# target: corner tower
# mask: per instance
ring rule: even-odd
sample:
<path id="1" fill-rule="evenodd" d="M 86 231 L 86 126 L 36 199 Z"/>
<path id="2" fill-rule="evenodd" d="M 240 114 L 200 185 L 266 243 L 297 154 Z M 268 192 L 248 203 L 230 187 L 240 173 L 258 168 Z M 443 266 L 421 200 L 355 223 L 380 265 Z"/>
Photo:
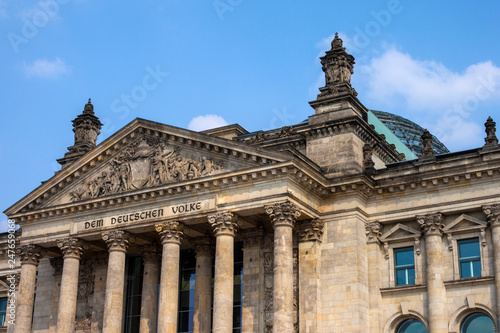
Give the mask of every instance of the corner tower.
<path id="1" fill-rule="evenodd" d="M 57 160 L 61 165 L 63 169 L 95 147 L 96 146 L 97 136 L 99 135 L 102 124 L 94 113 L 94 108 L 90 98 L 85 106 L 83 112 L 73 120 L 73 129 L 75 142 L 73 146 L 68 147 L 68 151 L 63 158 Z"/>

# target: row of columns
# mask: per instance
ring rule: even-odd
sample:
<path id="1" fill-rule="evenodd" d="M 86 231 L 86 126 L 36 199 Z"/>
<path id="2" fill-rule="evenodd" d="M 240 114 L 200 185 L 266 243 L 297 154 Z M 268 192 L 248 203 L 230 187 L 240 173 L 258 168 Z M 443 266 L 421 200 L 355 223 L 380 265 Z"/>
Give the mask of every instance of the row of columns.
<path id="1" fill-rule="evenodd" d="M 427 298 L 429 333 L 448 333 L 448 323 L 446 289 L 444 285 L 445 268 L 442 239 L 444 226 L 442 213 L 434 214 L 418 215 L 416 219 L 421 228 L 423 236 L 425 240 L 426 260 Z M 382 226 L 378 221 L 366 224 L 368 263 L 369 267 L 368 276 L 368 283 L 370 298 L 370 328 L 375 332 L 379 331 L 381 326 L 380 306 L 381 302 L 380 287 L 381 283 L 380 258 L 380 239 Z M 491 227 L 494 256 L 497 314 L 500 313 L 500 204 L 482 206 L 483 211 L 487 218 L 488 223 Z"/>
<path id="2" fill-rule="evenodd" d="M 213 311 L 213 318 L 211 322 L 211 290 L 213 246 L 209 237 L 202 237 L 192 241 L 196 257 L 196 271 L 194 309 L 194 332 L 207 333 L 211 331 L 215 333 L 232 333 L 233 315 L 234 239 L 239 227 L 240 219 L 234 212 L 219 212 L 207 217 L 216 238 Z M 144 272 L 140 326 L 140 332 L 149 332 L 172 333 L 177 332 L 177 324 L 179 283 L 180 245 L 182 240 L 190 230 L 180 221 L 169 221 L 154 225 L 159 234 L 162 246 L 161 250 L 156 244 L 149 244 L 138 248 L 144 262 Z M 273 329 L 277 332 L 294 332 L 293 305 L 293 253 L 292 236 L 296 220 L 301 214 L 295 205 L 287 201 L 266 207 L 274 228 L 274 289 L 273 293 L 274 313 Z M 102 237 L 109 251 L 102 333 L 118 333 L 122 331 L 126 251 L 135 237 L 122 229 L 102 232 Z M 84 241 L 76 238 L 67 238 L 57 242 L 64 259 L 56 329 L 57 333 L 68 333 L 74 331 L 78 284 L 79 266 L 82 254 L 90 245 Z M 37 266 L 41 257 L 45 255 L 45 249 L 35 245 L 26 245 L 17 250 L 22 260 L 21 271 L 20 292 L 17 299 L 17 309 L 15 333 L 30 332 L 31 326 Z M 315 220 L 311 224 L 301 223 L 299 230 L 299 238 L 305 243 L 316 244 L 321 236 L 323 226 L 323 222 Z M 319 279 L 317 271 L 308 278 Z M 310 301 L 311 296 L 307 296 L 304 301 Z M 157 265 L 161 256 L 161 267 Z M 301 316 L 308 316 L 305 311 Z M 313 298 L 319 296 L 319 291 Z"/>

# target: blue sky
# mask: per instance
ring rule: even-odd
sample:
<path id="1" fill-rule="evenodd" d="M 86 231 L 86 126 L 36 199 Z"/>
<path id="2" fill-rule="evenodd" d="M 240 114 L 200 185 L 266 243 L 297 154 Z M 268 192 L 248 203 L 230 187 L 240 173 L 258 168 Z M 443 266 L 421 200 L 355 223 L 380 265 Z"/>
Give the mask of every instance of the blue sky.
<path id="1" fill-rule="evenodd" d="M 209 0 L 203 1 L 155 0 L 135 1 L 49 0 L 40 1 L 0 0 L 0 61 L 2 109 L 0 156 L 0 209 L 4 210 L 52 176 L 59 166 L 56 162 L 74 142 L 71 121 L 81 112 L 88 98 L 92 98 L 96 114 L 105 125 L 100 136 L 101 141 L 137 117 L 198 130 L 202 127 L 238 123 L 249 131 L 274 128 L 300 122 L 314 112 L 307 103 L 315 98 L 318 87 L 323 85 L 323 76 L 318 58 L 327 49 L 335 32 L 339 32 L 347 49 L 356 59 L 352 83 L 366 107 L 402 115 L 428 128 L 453 151 L 477 147 L 484 143 L 484 123 L 489 115 L 500 122 L 500 1 L 484 1 L 476 4 L 454 1 L 311 1 Z M 6 217 L 1 215 L 0 230 L 4 228 Z"/>

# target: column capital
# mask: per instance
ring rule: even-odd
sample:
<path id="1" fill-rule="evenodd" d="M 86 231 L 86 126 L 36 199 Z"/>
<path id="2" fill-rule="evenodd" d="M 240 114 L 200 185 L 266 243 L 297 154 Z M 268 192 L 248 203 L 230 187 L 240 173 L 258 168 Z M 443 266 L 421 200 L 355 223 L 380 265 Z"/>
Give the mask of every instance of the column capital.
<path id="1" fill-rule="evenodd" d="M 68 237 L 57 241 L 57 245 L 60 249 L 63 255 L 63 258 L 71 258 L 80 259 L 83 252 L 89 248 L 89 244 L 86 242 L 77 238 L 72 237 Z"/>
<path id="2" fill-rule="evenodd" d="M 126 252 L 130 244 L 134 239 L 135 237 L 129 233 L 125 231 L 121 230 L 115 230 L 111 231 L 106 231 L 102 233 L 102 238 L 106 243 L 109 251 L 117 251 Z"/>
<path id="3" fill-rule="evenodd" d="M 28 244 L 28 245 L 19 246 L 15 251 L 16 254 L 21 257 L 21 260 L 22 264 L 29 264 L 37 266 L 38 265 L 41 258 L 46 255 L 46 249 L 43 248 L 37 245 L 32 244 Z"/>
<path id="4" fill-rule="evenodd" d="M 442 223 L 443 217 L 441 213 L 437 213 L 433 214 L 420 215 L 416 216 L 417 221 L 421 227 L 424 236 L 431 235 L 437 235 L 441 236 L 443 233 L 444 224 Z"/>
<path id="5" fill-rule="evenodd" d="M 190 244 L 192 245 L 196 257 L 200 256 L 201 257 L 208 257 L 213 258 L 214 254 L 214 248 L 215 250 L 213 238 L 209 236 L 202 236 L 190 240 Z"/>
<path id="6" fill-rule="evenodd" d="M 210 224 L 216 237 L 220 235 L 229 235 L 234 237 L 239 228 L 240 221 L 238 215 L 229 211 L 224 212 L 218 212 L 212 215 L 208 215 L 208 221 Z"/>
<path id="7" fill-rule="evenodd" d="M 138 251 L 141 256 L 143 260 L 143 263 L 158 263 L 161 257 L 161 248 L 156 244 L 148 244 L 138 247 Z"/>
<path id="8" fill-rule="evenodd" d="M 488 205 L 482 206 L 483 212 L 486 215 L 488 223 L 492 226 L 496 226 L 500 225 L 500 204 L 495 204 L 491 205 Z"/>
<path id="9" fill-rule="evenodd" d="M 367 243 L 377 243 L 380 241 L 380 237 L 382 233 L 383 227 L 383 226 L 380 222 L 376 221 L 374 222 L 366 223 L 365 225 L 366 233 Z"/>
<path id="10" fill-rule="evenodd" d="M 286 202 L 278 203 L 265 207 L 266 212 L 270 217 L 274 228 L 281 226 L 288 226 L 293 228 L 295 224 L 296 220 L 301 214 L 301 212 L 296 205 L 292 203 L 287 200 Z"/>
<path id="11" fill-rule="evenodd" d="M 185 235 L 189 234 L 189 229 L 182 223 L 178 221 L 174 220 L 175 221 L 169 221 L 157 224 L 155 224 L 155 230 L 159 233 L 161 240 L 162 244 L 171 243 L 175 243 L 180 244 Z"/>
<path id="12" fill-rule="evenodd" d="M 256 227 L 258 228 L 253 228 L 242 230 L 239 234 L 240 239 L 243 241 L 243 248 L 261 247 L 263 240 L 264 231 L 262 227 Z"/>
<path id="13" fill-rule="evenodd" d="M 296 224 L 296 228 L 298 236 L 298 242 L 316 241 L 321 242 L 321 238 L 323 234 L 324 225 L 325 225 L 324 221 L 317 219 L 313 219 L 309 220 L 306 220 Z"/>

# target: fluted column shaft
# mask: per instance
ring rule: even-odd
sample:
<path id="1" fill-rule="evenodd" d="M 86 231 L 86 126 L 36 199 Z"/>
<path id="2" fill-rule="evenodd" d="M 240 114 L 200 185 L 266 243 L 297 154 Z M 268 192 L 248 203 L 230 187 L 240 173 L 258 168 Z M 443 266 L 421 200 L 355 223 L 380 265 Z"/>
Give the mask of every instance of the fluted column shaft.
<path id="1" fill-rule="evenodd" d="M 215 267 L 214 286 L 213 319 L 213 324 L 212 333 L 232 333 L 233 317 L 234 271 L 234 238 L 239 226 L 238 217 L 234 214 L 230 212 L 220 212 L 208 217 L 209 222 L 213 229 L 216 239 Z"/>
<path id="2" fill-rule="evenodd" d="M 133 237 L 127 232 L 120 230 L 103 232 L 102 236 L 108 247 L 109 256 L 108 263 L 108 267 L 106 283 L 106 291 L 103 324 L 103 333 L 122 333 L 123 310 L 125 271 L 126 252 Z"/>
<path id="3" fill-rule="evenodd" d="M 21 259 L 21 275 L 19 285 L 18 295 L 16 301 L 16 322 L 14 328 L 14 333 L 26 333 L 31 332 L 31 327 L 33 308 L 34 295 L 36 282 L 36 277 L 37 267 L 41 258 L 46 254 L 46 250 L 38 246 L 30 244 L 17 248 L 16 253 Z"/>
<path id="4" fill-rule="evenodd" d="M 380 242 L 379 237 L 381 236 L 382 226 L 379 222 L 371 222 L 366 225 L 367 250 L 368 268 L 368 279 L 369 301 L 369 325 L 370 333 L 378 333 L 381 329 L 381 317 L 380 312 L 382 299 L 380 291 L 381 281 L 381 263 Z"/>
<path id="5" fill-rule="evenodd" d="M 492 237 L 492 241 L 494 253 L 494 266 L 495 274 L 496 296 L 496 301 L 497 315 L 500 310 L 500 204 L 495 205 L 483 206 L 483 211 L 487 217 L 488 222 L 491 226 Z"/>
<path id="6" fill-rule="evenodd" d="M 141 247 L 139 251 L 143 259 L 144 272 L 143 273 L 143 280 L 141 302 L 140 327 L 140 332 L 143 333 L 156 332 L 157 326 L 158 298 L 158 289 L 160 265 L 161 249 L 155 244 L 149 244 Z"/>
<path id="7" fill-rule="evenodd" d="M 444 274 L 444 262 L 442 238 L 443 229 L 442 214 L 427 214 L 429 215 L 417 216 L 417 221 L 421 226 L 425 238 L 426 258 L 427 280 L 428 305 L 429 321 L 429 333 L 448 333 L 448 323 L 446 303 L 446 290 L 443 282 Z"/>
<path id="8" fill-rule="evenodd" d="M 293 230 L 296 220 L 301 214 L 295 205 L 289 202 L 285 202 L 266 207 L 266 211 L 270 216 L 274 229 L 274 281 L 273 300 L 274 304 L 273 331 L 283 333 L 290 333 L 294 331 L 293 308 Z"/>
<path id="9" fill-rule="evenodd" d="M 323 235 L 324 222 L 317 219 L 312 220 L 297 222 L 297 230 L 299 245 L 299 322 L 301 333 L 314 333 L 319 331 L 318 315 L 320 306 L 320 281 L 319 277 L 320 271 L 320 248 L 322 233 Z"/>
<path id="10" fill-rule="evenodd" d="M 179 280 L 180 250 L 181 241 L 188 230 L 183 224 L 177 221 L 170 221 L 154 226 L 160 235 L 162 242 L 162 257 L 161 266 L 160 289 L 158 317 L 158 333 L 176 333 L 177 331 Z"/>
<path id="11" fill-rule="evenodd" d="M 213 249 L 212 240 L 208 237 L 202 237 L 195 240 L 193 246 L 196 257 L 196 277 L 195 281 L 194 302 L 193 327 L 193 333 L 210 333 L 211 327 L 211 319 L 212 293 L 211 289 L 212 277 L 212 271 Z"/>
<path id="12" fill-rule="evenodd" d="M 79 271 L 80 259 L 84 250 L 88 249 L 89 245 L 86 243 L 76 238 L 66 238 L 57 242 L 58 247 L 60 248 L 63 254 L 63 267 L 58 308 L 56 332 L 61 333 L 74 333 L 75 320 L 77 301 Z"/>

